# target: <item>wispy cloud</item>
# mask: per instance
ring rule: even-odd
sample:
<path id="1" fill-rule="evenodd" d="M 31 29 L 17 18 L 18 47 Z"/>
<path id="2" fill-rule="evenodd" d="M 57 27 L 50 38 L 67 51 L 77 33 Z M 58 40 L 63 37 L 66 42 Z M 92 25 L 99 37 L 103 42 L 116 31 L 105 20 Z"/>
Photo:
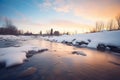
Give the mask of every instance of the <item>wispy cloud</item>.
<path id="1" fill-rule="evenodd" d="M 58 12 L 69 13 L 73 14 L 75 16 L 80 16 L 85 18 L 96 19 L 96 18 L 99 19 L 109 19 L 115 17 L 119 12 L 120 14 L 120 1 L 118 0 L 46 0 L 40 5 L 44 7 L 44 8 L 48 7 L 47 8 L 49 7 L 50 9 L 50 7 L 54 10 Z"/>
<path id="2" fill-rule="evenodd" d="M 53 9 L 57 11 L 57 12 L 61 12 L 68 13 L 70 11 L 71 7 L 68 5 L 64 5 L 66 6 L 56 7 Z"/>
<path id="3" fill-rule="evenodd" d="M 34 2 L 35 5 L 41 10 L 47 10 L 51 8 L 52 6 L 52 4 L 50 0 L 46 0 L 42 3 L 35 1 Z"/>
<path id="4" fill-rule="evenodd" d="M 12 20 L 17 26 L 25 30 L 34 30 L 34 32 L 39 32 L 40 29 L 46 30 L 53 27 L 57 29 L 57 30 L 64 29 L 60 31 L 64 31 L 65 28 L 67 32 L 68 29 L 71 29 L 71 31 L 79 30 L 83 28 L 87 28 L 85 27 L 89 26 L 84 24 L 89 24 L 90 26 L 94 26 L 95 22 L 99 20 L 108 20 L 112 18 L 113 19 L 116 15 L 120 13 L 120 9 L 119 11 L 120 5 L 120 0 L 30 0 L 29 2 L 25 1 L 19 1 L 19 3 L 18 3 L 14 1 L 10 3 L 9 2 L 1 3 L 0 7 L 2 10 L 0 16 L 3 16 L 0 20 L 4 20 L 4 16 L 6 16 Z M 16 5 L 13 4 L 16 3 Z"/>

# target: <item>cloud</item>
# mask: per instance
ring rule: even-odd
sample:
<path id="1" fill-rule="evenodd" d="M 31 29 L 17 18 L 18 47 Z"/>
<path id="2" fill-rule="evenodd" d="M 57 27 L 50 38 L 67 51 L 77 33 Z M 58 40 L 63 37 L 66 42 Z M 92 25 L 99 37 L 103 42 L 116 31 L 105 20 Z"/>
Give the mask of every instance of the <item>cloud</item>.
<path id="1" fill-rule="evenodd" d="M 34 1 L 35 5 L 37 5 L 37 7 L 41 10 L 47 10 L 51 8 L 52 4 L 50 0 L 46 0 L 42 3 L 40 3 L 36 1 Z"/>
<path id="2" fill-rule="evenodd" d="M 120 5 L 120 0 L 48 0 L 50 1 L 46 0 L 44 0 L 46 1 L 41 4 L 44 6 L 46 6 L 50 8 L 50 7 L 57 12 L 69 13 L 74 15 L 75 16 L 79 16 L 84 18 L 93 19 L 107 19 L 105 20 L 113 18 L 118 14 L 120 13 L 120 7 L 119 3 Z"/>
<path id="3" fill-rule="evenodd" d="M 117 4 L 119 3 L 113 2 L 116 0 L 91 0 L 91 2 L 89 1 L 85 3 L 86 2 L 81 3 L 81 5 L 80 6 L 76 5 L 75 4 L 73 10 L 75 11 L 73 11 L 76 16 L 83 16 L 87 18 L 96 18 L 101 19 L 99 18 L 104 19 L 109 19 L 114 17 L 120 12 L 119 7 L 120 9 L 120 5 Z"/>
<path id="4" fill-rule="evenodd" d="M 62 12 L 66 13 L 70 11 L 70 9 L 71 9 L 69 5 L 64 5 L 66 6 L 56 7 L 53 9 L 56 10 L 58 12 Z"/>

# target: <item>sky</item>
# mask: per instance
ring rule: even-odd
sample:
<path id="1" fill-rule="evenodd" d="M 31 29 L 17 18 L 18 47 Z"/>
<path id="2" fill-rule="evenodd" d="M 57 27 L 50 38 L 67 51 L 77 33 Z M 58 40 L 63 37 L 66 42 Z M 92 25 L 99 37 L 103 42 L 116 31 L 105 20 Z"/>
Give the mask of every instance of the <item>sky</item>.
<path id="1" fill-rule="evenodd" d="M 0 0 L 0 26 L 3 26 L 4 24 L 4 20 L 7 18 L 11 20 L 13 24 L 17 26 L 17 28 L 22 30 L 25 31 L 30 31 L 34 33 L 38 33 L 41 31 L 44 33 L 48 31 L 52 28 L 54 29 L 52 30 L 58 30 L 61 32 L 69 32 L 73 33 L 77 32 L 78 33 L 82 33 L 88 31 L 93 27 L 95 26 L 96 21 L 101 21 L 106 22 L 110 20 L 115 18 L 120 12 L 120 0 Z"/>

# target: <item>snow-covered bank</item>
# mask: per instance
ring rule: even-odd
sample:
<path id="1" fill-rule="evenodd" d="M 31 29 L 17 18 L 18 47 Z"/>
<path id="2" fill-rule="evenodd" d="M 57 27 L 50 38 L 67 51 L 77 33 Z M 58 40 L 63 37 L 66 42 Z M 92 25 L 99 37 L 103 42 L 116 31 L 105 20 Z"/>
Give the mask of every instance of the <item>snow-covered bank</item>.
<path id="1" fill-rule="evenodd" d="M 25 61 L 24 60 L 28 58 L 28 56 L 32 55 L 38 52 L 38 53 L 43 51 L 44 49 L 38 46 L 34 45 L 31 43 L 27 44 L 20 44 L 21 45 L 17 46 L 18 44 L 17 44 L 13 46 L 5 47 L 0 48 L 0 64 L 5 64 L 5 67 L 8 67 L 16 65 L 21 64 Z M 20 36 L 6 35 L 0 35 L 0 43 L 9 42 L 7 41 L 12 41 L 11 45 L 12 44 L 16 41 L 18 42 L 23 41 L 23 42 L 29 40 L 36 38 L 33 36 Z M 8 43 L 7 45 L 9 45 Z"/>
<path id="2" fill-rule="evenodd" d="M 57 36 L 47 37 L 43 37 L 43 39 L 51 41 L 59 42 L 68 44 L 78 46 L 84 46 L 93 48 L 97 48 L 97 47 L 99 44 L 110 45 L 116 46 L 120 47 L 120 30 L 116 31 L 108 31 L 93 33 L 83 34 L 71 35 L 67 35 Z"/>
<path id="3" fill-rule="evenodd" d="M 32 39 L 36 36 L 20 36 L 8 35 L 0 35 L 0 41 L 13 40 L 13 41 L 18 40 L 22 40 L 23 41 Z"/>
<path id="4" fill-rule="evenodd" d="M 25 46 L 19 47 L 12 47 L 4 48 L 0 48 L 0 62 L 5 63 L 6 68 L 7 67 L 18 64 L 22 64 L 23 63 L 26 58 L 27 60 L 26 56 L 26 52 L 30 51 L 28 50 L 33 50 L 37 51 L 40 49 L 34 46 L 28 45 Z"/>

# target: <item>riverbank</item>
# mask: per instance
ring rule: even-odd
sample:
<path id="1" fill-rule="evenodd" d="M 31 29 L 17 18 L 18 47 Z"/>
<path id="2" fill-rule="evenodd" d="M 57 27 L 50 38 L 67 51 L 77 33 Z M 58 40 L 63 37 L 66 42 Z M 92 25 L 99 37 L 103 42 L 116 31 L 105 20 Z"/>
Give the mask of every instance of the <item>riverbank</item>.
<path id="1" fill-rule="evenodd" d="M 120 30 L 116 31 L 106 31 L 94 33 L 83 34 L 69 35 L 55 36 L 41 37 L 44 39 L 49 41 L 63 43 L 69 45 L 71 45 L 79 47 L 85 47 L 94 48 L 102 51 L 109 50 L 115 52 L 120 53 L 120 39 L 119 34 L 120 36 Z"/>
<path id="2" fill-rule="evenodd" d="M 28 58 L 33 56 L 35 54 L 40 53 L 48 50 L 45 48 L 43 48 L 39 46 L 39 48 L 37 45 L 33 45 L 33 43 L 25 43 L 29 41 L 29 40 L 33 40 L 35 39 L 34 36 L 21 36 L 5 35 L 0 35 L 0 68 L 5 67 L 7 68 L 10 67 L 22 64 L 26 62 Z"/>

